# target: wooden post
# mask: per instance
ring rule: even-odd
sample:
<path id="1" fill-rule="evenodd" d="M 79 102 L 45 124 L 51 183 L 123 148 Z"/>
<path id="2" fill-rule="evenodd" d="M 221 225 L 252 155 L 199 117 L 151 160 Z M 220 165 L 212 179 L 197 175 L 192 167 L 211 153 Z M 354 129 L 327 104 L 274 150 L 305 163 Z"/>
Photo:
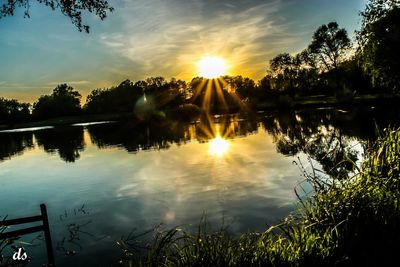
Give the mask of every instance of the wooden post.
<path id="1" fill-rule="evenodd" d="M 40 206 L 43 223 L 44 231 L 46 246 L 48 257 L 48 265 L 54 267 L 55 265 L 54 255 L 52 246 L 52 242 L 51 238 L 49 225 L 47 211 L 46 206 L 45 204 L 41 204 Z"/>

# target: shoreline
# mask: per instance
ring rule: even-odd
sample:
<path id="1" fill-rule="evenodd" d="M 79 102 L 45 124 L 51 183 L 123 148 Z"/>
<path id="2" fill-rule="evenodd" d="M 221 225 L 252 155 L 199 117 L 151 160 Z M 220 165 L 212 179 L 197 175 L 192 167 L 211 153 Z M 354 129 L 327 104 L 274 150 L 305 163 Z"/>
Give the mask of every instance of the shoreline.
<path id="1" fill-rule="evenodd" d="M 284 109 L 318 108 L 323 108 L 330 107 L 334 108 L 343 107 L 350 107 L 368 105 L 385 105 L 389 104 L 391 105 L 396 103 L 400 100 L 400 96 L 394 95 L 383 94 L 379 95 L 368 95 L 356 96 L 350 101 L 338 101 L 335 96 L 324 97 L 320 96 L 303 97 L 291 98 L 288 102 L 280 103 L 268 102 L 260 103 L 249 109 L 255 112 L 262 111 L 278 111 Z M 136 120 L 134 112 L 128 113 L 102 114 L 79 115 L 60 117 L 45 120 L 14 124 L 10 125 L 0 125 L 0 131 L 39 127 L 68 125 L 80 123 L 86 123 L 104 121 L 118 121 L 126 119 Z M 217 114 L 226 114 L 224 113 L 214 113 Z"/>

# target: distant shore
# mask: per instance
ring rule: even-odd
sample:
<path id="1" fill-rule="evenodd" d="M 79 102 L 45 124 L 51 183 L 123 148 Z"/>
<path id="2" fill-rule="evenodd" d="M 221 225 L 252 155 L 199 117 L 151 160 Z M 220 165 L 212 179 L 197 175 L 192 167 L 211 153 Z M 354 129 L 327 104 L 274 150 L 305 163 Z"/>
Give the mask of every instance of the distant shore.
<path id="1" fill-rule="evenodd" d="M 309 108 L 336 107 L 344 107 L 358 105 L 383 105 L 381 104 L 389 105 L 397 103 L 400 99 L 400 96 L 387 94 L 382 94 L 376 95 L 365 95 L 355 96 L 350 99 L 339 101 L 337 97 L 333 96 L 322 96 L 296 97 L 288 97 L 278 102 L 270 102 L 258 103 L 252 108 L 257 111 L 264 110 L 279 110 L 286 109 Z M 51 126 L 57 126 L 100 121 L 116 121 L 128 119 L 135 120 L 136 118 L 134 112 L 128 113 L 102 114 L 87 114 L 61 117 L 38 121 L 5 125 L 6 124 L 0 125 L 0 130 L 7 130 L 25 128 Z M 174 118 L 179 117 L 179 114 L 174 114 Z M 166 113 L 172 114 L 175 111 L 170 111 Z"/>
<path id="2" fill-rule="evenodd" d="M 339 106 L 351 106 L 355 105 L 376 104 L 390 104 L 395 103 L 400 100 L 400 96 L 396 95 L 388 94 L 369 94 L 367 95 L 359 95 L 345 99 L 339 100 L 338 97 L 332 96 L 318 95 L 314 96 L 300 97 L 289 98 L 283 99 L 281 103 L 271 102 L 260 103 L 256 106 L 258 110 L 259 109 L 275 109 L 284 106 L 284 107 L 297 108 L 312 107 L 314 108 L 332 106 L 332 107 Z"/>

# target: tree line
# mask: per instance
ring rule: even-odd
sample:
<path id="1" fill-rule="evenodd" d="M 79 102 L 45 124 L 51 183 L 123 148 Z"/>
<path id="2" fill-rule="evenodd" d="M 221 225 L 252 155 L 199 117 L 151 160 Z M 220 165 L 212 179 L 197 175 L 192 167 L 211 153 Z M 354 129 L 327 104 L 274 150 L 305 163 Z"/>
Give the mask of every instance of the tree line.
<path id="1" fill-rule="evenodd" d="M 400 83 L 399 77 L 400 73 L 398 47 L 400 47 L 400 0 L 370 0 L 361 15 L 362 21 L 361 29 L 357 31 L 355 43 L 351 42 L 345 29 L 339 27 L 336 22 L 330 22 L 319 27 L 313 35 L 311 43 L 301 52 L 295 55 L 284 53 L 278 55 L 270 61 L 270 71 L 263 80 L 265 87 L 286 92 L 291 95 L 313 95 L 317 94 L 337 96 L 339 99 L 350 98 L 356 94 L 375 93 L 391 93 L 398 94 Z"/>
<path id="2" fill-rule="evenodd" d="M 339 101 L 350 101 L 356 95 L 379 93 L 400 94 L 399 57 L 397 50 L 400 45 L 400 0 L 370 0 L 361 15 L 362 19 L 361 29 L 356 33 L 355 43 L 350 42 L 347 31 L 334 22 L 322 25 L 314 33 L 310 44 L 301 52 L 297 54 L 282 53 L 270 60 L 267 75 L 257 82 L 249 78 L 240 76 L 224 76 L 213 82 L 201 77 L 195 77 L 189 82 L 175 79 L 167 80 L 162 77 L 152 77 L 136 82 L 126 80 L 114 87 L 93 90 L 87 97 L 86 102 L 82 106 L 80 93 L 67 84 L 59 84 L 50 95 L 43 95 L 32 105 L 0 97 L 0 124 L 9 124 L 46 119 L 57 117 L 84 114 L 103 114 L 133 112 L 140 114 L 151 112 L 178 110 L 178 116 L 195 113 L 204 107 L 205 101 L 212 96 L 208 108 L 215 112 L 237 111 L 244 107 L 256 107 L 263 103 L 272 103 L 279 106 L 292 101 L 298 97 L 321 96 L 334 96 Z M 207 93 L 206 88 L 211 84 L 212 93 Z"/>

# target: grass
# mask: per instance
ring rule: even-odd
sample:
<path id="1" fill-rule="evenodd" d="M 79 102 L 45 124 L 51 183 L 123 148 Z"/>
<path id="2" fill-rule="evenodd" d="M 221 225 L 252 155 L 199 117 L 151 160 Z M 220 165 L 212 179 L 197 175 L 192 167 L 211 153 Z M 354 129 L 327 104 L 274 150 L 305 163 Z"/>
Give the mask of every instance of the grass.
<path id="1" fill-rule="evenodd" d="M 398 259 L 398 247 L 400 236 L 400 130 L 385 130 L 367 154 L 366 158 L 356 174 L 348 180 L 339 180 L 332 176 L 329 183 L 314 173 L 306 174 L 308 181 L 314 185 L 314 195 L 299 200 L 299 208 L 278 225 L 273 226 L 261 233 L 246 233 L 239 237 L 232 237 L 225 228 L 212 231 L 204 218 L 195 234 L 180 228 L 165 230 L 157 230 L 153 239 L 146 247 L 139 248 L 135 242 L 140 236 L 131 236 L 118 242 L 124 253 L 120 264 L 124 266 L 392 266 Z"/>

